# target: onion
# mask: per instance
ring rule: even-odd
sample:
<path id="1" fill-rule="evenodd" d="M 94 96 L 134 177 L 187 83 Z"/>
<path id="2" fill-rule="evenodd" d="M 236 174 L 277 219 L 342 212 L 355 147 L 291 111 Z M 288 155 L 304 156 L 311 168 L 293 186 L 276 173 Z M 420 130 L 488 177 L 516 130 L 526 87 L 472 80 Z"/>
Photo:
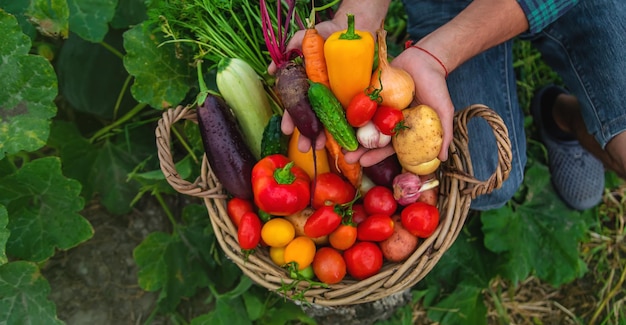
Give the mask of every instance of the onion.
<path id="1" fill-rule="evenodd" d="M 382 99 L 381 105 L 389 106 L 398 109 L 403 109 L 409 106 L 413 100 L 415 89 L 415 84 L 413 79 L 408 72 L 402 69 L 391 66 L 388 59 L 386 40 L 387 32 L 383 26 L 377 30 L 378 52 L 378 65 L 371 78 L 370 85 L 375 88 L 382 88 L 380 95 Z"/>

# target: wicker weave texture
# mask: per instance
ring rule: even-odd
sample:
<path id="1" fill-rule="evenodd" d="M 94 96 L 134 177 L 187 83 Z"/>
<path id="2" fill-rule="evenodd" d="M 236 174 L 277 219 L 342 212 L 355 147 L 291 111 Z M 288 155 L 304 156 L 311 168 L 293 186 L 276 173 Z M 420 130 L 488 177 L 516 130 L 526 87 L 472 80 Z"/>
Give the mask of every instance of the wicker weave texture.
<path id="1" fill-rule="evenodd" d="M 306 283 L 300 283 L 294 291 L 283 293 L 289 298 L 301 293 L 308 302 L 326 306 L 336 306 L 357 304 L 375 301 L 412 287 L 428 274 L 456 239 L 464 224 L 468 214 L 471 200 L 480 195 L 489 193 L 500 186 L 508 177 L 511 167 L 511 147 L 507 129 L 500 117 L 487 106 L 476 104 L 455 113 L 453 141 L 449 149 L 449 159 L 441 165 L 438 176 L 440 183 L 440 190 L 438 206 L 440 213 L 440 223 L 433 236 L 421 241 L 415 252 L 406 261 L 399 263 L 386 262 L 379 273 L 365 280 L 357 281 L 348 276 L 341 282 L 325 288 L 308 288 Z M 200 176 L 192 182 L 182 179 L 176 169 L 172 154 L 171 127 L 180 120 L 188 120 L 197 123 L 196 114 L 193 108 L 180 106 L 165 111 L 155 131 L 156 141 L 161 168 L 169 183 L 179 193 L 203 199 L 205 205 L 219 244 L 227 256 L 248 276 L 258 284 L 272 291 L 276 291 L 291 281 L 286 271 L 272 262 L 267 249 L 259 249 L 245 260 L 237 242 L 237 230 L 228 217 L 226 210 L 226 196 L 205 155 L 202 160 Z M 476 117 L 484 119 L 492 129 L 498 149 L 498 164 L 491 177 L 485 180 L 478 180 L 473 175 L 473 170 L 468 148 L 469 141 L 467 129 L 468 120 Z"/>

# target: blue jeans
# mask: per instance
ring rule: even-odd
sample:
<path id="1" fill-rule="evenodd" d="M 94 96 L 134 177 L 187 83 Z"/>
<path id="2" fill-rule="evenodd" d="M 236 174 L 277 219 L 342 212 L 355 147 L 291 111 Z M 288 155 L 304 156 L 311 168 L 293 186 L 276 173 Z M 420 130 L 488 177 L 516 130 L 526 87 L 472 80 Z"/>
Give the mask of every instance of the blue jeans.
<path id="1" fill-rule="evenodd" d="M 614 136 L 626 130 L 626 55 L 626 0 L 609 0 L 605 1 L 581 0 L 581 2 L 560 18 L 536 35 L 521 35 L 529 41 L 541 52 L 543 58 L 561 77 L 568 90 L 579 99 L 583 116 L 588 130 L 603 147 Z M 476 103 L 482 103 L 493 109 L 500 115 L 507 126 L 512 145 L 512 171 L 502 187 L 472 201 L 471 209 L 486 210 L 501 207 L 514 195 L 522 182 L 526 160 L 526 137 L 524 127 L 524 115 L 517 98 L 516 79 L 512 64 L 512 41 L 508 41 L 473 58 L 451 72 L 448 78 L 448 85 L 451 98 L 457 110 Z M 408 32 L 413 40 L 419 39 L 450 20 L 469 4 L 469 0 L 443 0 L 419 1 L 403 0 L 408 17 Z M 468 125 L 470 153 L 476 178 L 486 180 L 493 172 L 497 162 L 497 152 L 491 128 L 483 120 L 473 119 Z"/>

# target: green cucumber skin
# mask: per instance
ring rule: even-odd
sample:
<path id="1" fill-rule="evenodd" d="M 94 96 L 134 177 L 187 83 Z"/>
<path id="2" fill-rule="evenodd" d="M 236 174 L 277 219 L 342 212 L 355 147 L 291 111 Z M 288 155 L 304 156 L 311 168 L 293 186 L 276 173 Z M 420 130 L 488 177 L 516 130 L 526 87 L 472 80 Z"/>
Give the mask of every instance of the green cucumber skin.
<path id="1" fill-rule="evenodd" d="M 280 154 L 287 155 L 289 137 L 282 133 L 281 124 L 282 116 L 275 114 L 270 117 L 270 119 L 265 128 L 263 133 L 263 137 L 261 143 L 261 157 L 265 157 L 274 154 Z"/>
<path id="2" fill-rule="evenodd" d="M 358 147 L 358 142 L 354 129 L 348 122 L 346 118 L 344 109 L 339 101 L 325 85 L 315 82 L 310 82 L 310 86 L 308 92 L 309 100 L 314 111 L 324 126 L 335 139 L 339 145 L 349 151 L 355 151 Z"/>

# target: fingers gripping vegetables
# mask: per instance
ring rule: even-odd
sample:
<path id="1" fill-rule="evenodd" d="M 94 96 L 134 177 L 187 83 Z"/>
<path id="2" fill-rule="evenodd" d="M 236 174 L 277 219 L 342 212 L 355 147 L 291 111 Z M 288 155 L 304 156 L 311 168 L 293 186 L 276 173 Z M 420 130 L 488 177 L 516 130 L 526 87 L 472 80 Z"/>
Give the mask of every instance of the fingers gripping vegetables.
<path id="1" fill-rule="evenodd" d="M 246 142 L 257 159 L 261 157 L 261 144 L 265 127 L 272 115 L 272 109 L 263 85 L 259 77 L 251 66 L 243 60 L 238 58 L 222 58 L 218 64 L 216 78 L 216 84 L 220 93 L 228 105 L 232 108 L 243 133 Z"/>
<path id="2" fill-rule="evenodd" d="M 252 200 L 253 196 L 251 180 L 252 170 L 256 160 L 244 140 L 236 120 L 226 102 L 220 97 L 209 93 L 205 100 L 196 110 L 202 141 L 210 164 L 216 177 L 228 192 L 236 197 Z"/>
<path id="3" fill-rule="evenodd" d="M 330 156 L 328 161 L 333 164 L 336 170 L 342 175 L 357 189 L 361 187 L 363 173 L 361 165 L 358 161 L 351 163 L 347 162 L 341 147 L 327 129 L 325 129 L 326 137 L 326 141 L 325 146 Z"/>
<path id="4" fill-rule="evenodd" d="M 274 154 L 263 158 L 255 164 L 252 173 L 252 186 L 254 194 L 254 201 L 259 209 L 275 216 L 285 216 L 293 214 L 306 208 L 310 201 L 310 178 L 302 168 L 294 165 L 294 162 L 284 155 Z"/>
<path id="5" fill-rule="evenodd" d="M 291 51 L 286 51 L 286 42 L 289 32 L 288 28 L 289 24 L 289 20 L 293 15 L 295 1 L 289 2 L 287 16 L 287 20 L 283 23 L 282 18 L 281 1 L 277 0 L 277 17 L 278 33 L 275 32 L 272 26 L 272 20 L 267 9 L 267 5 L 265 0 L 261 0 L 260 4 L 262 25 L 265 42 L 271 57 L 277 68 L 275 90 L 283 106 L 289 113 L 292 118 L 295 125 L 303 135 L 312 140 L 316 139 L 322 129 L 321 123 L 311 108 L 307 94 L 309 86 L 306 72 L 302 64 L 296 64 L 291 58 Z"/>
<path id="6" fill-rule="evenodd" d="M 313 109 L 315 113 L 322 123 L 326 130 L 330 133 L 340 146 L 350 151 L 355 151 L 358 147 L 358 143 L 355 132 L 351 125 L 347 122 L 344 109 L 331 91 L 331 90 L 319 83 L 314 82 L 310 82 L 310 86 L 308 90 L 308 96 Z"/>
<path id="7" fill-rule="evenodd" d="M 345 109 L 348 106 L 352 98 L 357 94 L 363 91 L 369 86 L 372 73 L 375 49 L 373 36 L 367 31 L 355 30 L 355 17 L 351 14 L 347 14 L 348 26 L 346 30 L 333 33 L 326 40 L 324 47 L 324 51 L 328 73 L 329 80 L 332 91 Z"/>

